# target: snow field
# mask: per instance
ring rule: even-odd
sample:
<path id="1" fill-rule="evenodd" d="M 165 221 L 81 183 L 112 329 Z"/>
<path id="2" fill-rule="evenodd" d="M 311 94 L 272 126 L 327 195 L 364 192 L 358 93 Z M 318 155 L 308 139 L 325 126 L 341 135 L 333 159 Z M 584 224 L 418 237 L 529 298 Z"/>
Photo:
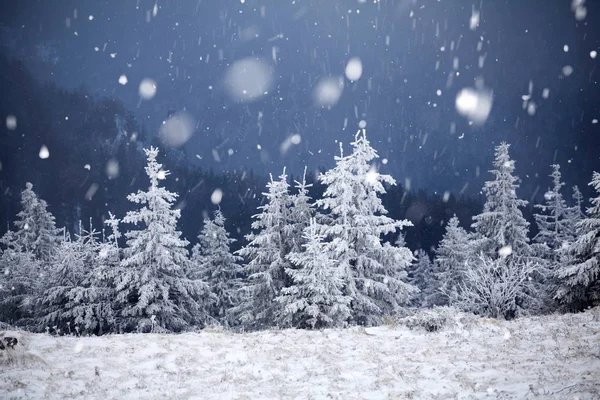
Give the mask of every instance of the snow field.
<path id="1" fill-rule="evenodd" d="M 424 330 L 411 330 L 403 325 L 320 331 L 276 330 L 248 333 L 234 333 L 210 328 L 198 333 L 109 335 L 101 337 L 55 337 L 44 334 L 17 333 L 23 346 L 11 353 L 2 352 L 1 359 L 0 399 L 68 399 L 75 398 L 98 399 L 297 399 L 464 399 L 495 398 L 600 399 L 600 307 L 581 314 L 523 318 L 507 322 L 459 314 L 452 323 L 441 331 L 429 333 Z"/>

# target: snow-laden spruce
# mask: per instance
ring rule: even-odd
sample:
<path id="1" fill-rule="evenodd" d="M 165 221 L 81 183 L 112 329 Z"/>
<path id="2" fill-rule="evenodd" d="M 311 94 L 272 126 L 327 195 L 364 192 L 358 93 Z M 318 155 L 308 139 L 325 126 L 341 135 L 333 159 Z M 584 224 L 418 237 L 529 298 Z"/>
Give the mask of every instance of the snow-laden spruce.
<path id="1" fill-rule="evenodd" d="M 305 240 L 305 230 L 310 224 L 311 219 L 315 216 L 314 204 L 310 201 L 312 200 L 308 193 L 309 189 L 314 185 L 306 183 L 306 166 L 303 175 L 302 181 L 295 181 L 296 194 L 291 195 L 291 207 L 289 217 L 290 228 L 287 236 L 290 241 L 287 246 L 290 252 L 298 252 L 302 251 Z"/>
<path id="2" fill-rule="evenodd" d="M 463 281 L 465 272 L 469 264 L 473 262 L 471 253 L 472 243 L 466 230 L 459 226 L 459 219 L 454 215 L 447 224 L 445 233 L 436 250 L 434 261 L 436 274 L 435 279 L 437 285 L 436 305 L 447 305 L 449 295 L 457 290 L 459 283 Z"/>
<path id="3" fill-rule="evenodd" d="M 160 186 L 159 182 L 165 179 L 168 174 L 157 161 L 158 149 L 152 147 L 144 150 L 147 156 L 147 165 L 145 169 L 151 184 L 147 192 L 139 191 L 128 196 L 128 200 L 142 206 L 137 210 L 127 212 L 122 222 L 142 226 L 126 233 L 127 243 L 119 274 L 116 280 L 116 305 L 119 310 L 120 329 L 127 331 L 131 330 L 144 331 L 180 331 L 194 324 L 201 326 L 205 321 L 207 308 L 209 301 L 209 292 L 206 284 L 198 280 L 191 280 L 185 275 L 185 271 L 189 270 L 188 243 L 177 229 L 177 222 L 180 217 L 180 210 L 172 207 L 178 195 Z"/>
<path id="4" fill-rule="evenodd" d="M 475 254 L 482 250 L 485 255 L 494 259 L 502 256 L 498 251 L 507 252 L 512 259 L 530 256 L 528 232 L 529 224 L 523 216 L 521 209 L 526 206 L 528 202 L 517 197 L 516 191 L 519 187 L 519 178 L 513 175 L 516 163 L 509 156 L 509 144 L 502 142 L 495 150 L 494 170 L 488 171 L 493 174 L 496 179 L 486 182 L 483 189 L 486 199 L 482 213 L 473 217 L 474 221 L 472 225 L 476 233 L 484 239 L 480 249 L 476 249 Z"/>
<path id="5" fill-rule="evenodd" d="M 232 308 L 240 303 L 240 290 L 242 283 L 239 263 L 243 258 L 231 253 L 230 245 L 236 241 L 230 237 L 225 227 L 226 220 L 221 211 L 217 209 L 212 220 L 208 218 L 204 220 L 204 226 L 198 237 L 199 241 L 192 250 L 190 278 L 197 279 L 207 283 L 216 300 L 209 308 L 209 316 L 222 325 L 228 327 L 235 325 L 235 319 L 231 312 Z"/>
<path id="6" fill-rule="evenodd" d="M 292 281 L 291 285 L 282 289 L 281 294 L 277 299 L 283 306 L 283 325 L 298 328 L 310 328 L 343 327 L 351 316 L 350 305 L 350 298 L 343 294 L 343 282 L 342 277 L 335 265 L 335 260 L 330 259 L 326 243 L 324 243 L 325 236 L 319 233 L 320 228 L 313 218 L 309 226 L 305 228 L 303 235 L 304 242 L 302 251 L 293 252 L 288 255 L 288 259 L 293 263 L 294 268 L 285 269 Z"/>
<path id="7" fill-rule="evenodd" d="M 96 333 L 101 334 L 107 331 L 113 322 L 110 306 L 104 303 L 99 304 L 95 301 L 102 295 L 101 288 L 95 286 L 94 271 L 97 267 L 96 263 L 99 244 L 97 237 L 98 233 L 93 230 L 90 220 L 90 227 L 87 231 L 82 229 L 80 221 L 79 233 L 73 241 L 69 235 L 60 244 L 52 259 L 53 270 L 48 279 L 47 288 L 40 297 L 39 320 L 40 328 L 48 330 L 52 332 L 73 334 L 78 333 L 83 334 Z M 108 310 L 103 308 L 108 306 Z"/>
<path id="8" fill-rule="evenodd" d="M 320 175 L 319 179 L 326 187 L 323 197 L 315 202 L 324 214 L 321 222 L 323 233 L 328 239 L 329 258 L 334 259 L 344 282 L 344 294 L 351 298 L 352 322 L 361 324 L 372 325 L 380 323 L 384 315 L 393 313 L 399 305 L 406 304 L 417 288 L 406 283 L 406 269 L 414 258 L 409 250 L 382 243 L 381 236 L 411 225 L 408 220 L 398 221 L 386 216 L 387 212 L 378 196 L 385 193 L 384 184 L 394 185 L 395 181 L 391 176 L 378 173 L 376 167 L 370 163 L 379 157 L 367 140 L 365 131 L 361 130 L 356 134 L 355 141 L 351 143 L 353 152 L 345 157 L 340 143 L 341 155 L 335 157 L 336 167 Z"/>
<path id="9" fill-rule="evenodd" d="M 538 233 L 534 239 L 535 242 L 542 245 L 547 248 L 547 253 L 545 258 L 551 261 L 558 262 L 561 251 L 573 241 L 575 237 L 575 233 L 574 218 L 576 214 L 571 211 L 563 197 L 560 189 L 565 185 L 561 180 L 560 166 L 553 163 L 552 168 L 553 187 L 544 195 L 545 200 L 545 204 L 541 205 L 534 205 L 542 212 L 534 214 L 538 229 Z"/>
<path id="10" fill-rule="evenodd" d="M 415 252 L 416 260 L 407 270 L 408 276 L 407 282 L 418 288 L 421 291 L 413 298 L 412 305 L 418 307 L 429 307 L 435 304 L 435 299 L 438 289 L 438 285 L 436 280 L 436 276 L 433 263 L 432 263 L 428 253 L 424 249 L 420 249 Z"/>
<path id="11" fill-rule="evenodd" d="M 600 173 L 594 171 L 592 180 L 589 185 L 593 187 L 598 196 L 591 199 L 591 206 L 587 210 L 587 216 L 577 223 L 576 227 L 577 235 L 576 241 L 570 245 L 568 252 L 572 257 L 572 261 L 568 264 L 561 267 L 557 272 L 557 276 L 561 280 L 562 286 L 556 295 L 561 301 L 579 309 L 589 305 L 594 305 L 600 303 Z"/>
<path id="12" fill-rule="evenodd" d="M 531 276 L 538 266 L 532 260 L 532 252 L 529 244 L 528 231 L 529 224 L 523 216 L 521 210 L 528 202 L 517 197 L 516 192 L 519 178 L 513 175 L 515 164 L 509 155 L 509 144 L 501 143 L 495 150 L 494 169 L 490 171 L 496 179 L 486 182 L 483 189 L 486 197 L 483 212 L 473 217 L 475 234 L 470 243 L 470 252 L 463 279 L 456 292 L 451 293 L 450 304 L 472 312 L 494 317 L 512 318 L 519 312 L 526 310 L 539 311 L 542 307 L 540 294 L 544 289 L 540 287 L 541 283 L 530 281 Z"/>
<path id="13" fill-rule="evenodd" d="M 246 278 L 242 292 L 243 300 L 241 304 L 232 310 L 246 329 L 258 329 L 277 324 L 282 318 L 281 305 L 274 300 L 280 295 L 281 289 L 287 284 L 289 279 L 286 274 L 285 270 L 290 267 L 290 261 L 285 258 L 288 253 L 290 240 L 288 235 L 290 231 L 289 216 L 292 204 L 287 177 L 284 171 L 277 181 L 272 178 L 267 185 L 268 192 L 264 193 L 266 203 L 259 207 L 260 213 L 253 216 L 254 220 L 251 226 L 254 231 L 245 237 L 249 242 L 237 253 L 248 261 L 243 268 Z"/>
<path id="14" fill-rule="evenodd" d="M 58 245 L 62 241 L 61 229 L 56 229 L 54 216 L 47 209 L 47 203 L 43 200 L 38 198 L 33 189 L 33 185 L 28 182 L 25 189 L 21 194 L 21 210 L 17 215 L 17 220 L 13 223 L 17 229 L 8 231 L 0 240 L 4 250 L 0 259 L 0 266 L 3 273 L 0 279 L 0 318 L 11 323 L 32 327 L 35 323 L 32 318 L 36 302 L 40 292 L 44 290 L 47 277 L 51 271 L 51 260 Z"/>

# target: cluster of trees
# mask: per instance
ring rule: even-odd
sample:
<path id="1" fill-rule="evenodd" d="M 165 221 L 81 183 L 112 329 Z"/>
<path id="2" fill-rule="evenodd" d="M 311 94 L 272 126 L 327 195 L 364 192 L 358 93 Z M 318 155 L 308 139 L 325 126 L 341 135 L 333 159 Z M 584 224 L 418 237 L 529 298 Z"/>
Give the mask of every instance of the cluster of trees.
<path id="1" fill-rule="evenodd" d="M 321 197 L 313 201 L 305 175 L 291 190 L 285 170 L 277 179 L 270 178 L 259 213 L 253 217 L 252 230 L 241 249 L 232 253 L 233 240 L 225 227 L 225 218 L 219 209 L 206 221 L 191 252 L 177 225 L 182 211 L 176 207 L 177 195 L 161 185 L 169 174 L 157 160 L 157 148 L 145 149 L 150 186 L 126 197 L 136 208 L 127 212 L 121 220 L 110 214 L 101 233 L 80 226 L 75 236 L 57 227 L 45 201 L 38 198 L 29 183 L 21 195 L 21 211 L 13 228 L 1 238 L 0 320 L 34 330 L 50 330 L 64 333 L 101 334 L 109 332 L 176 332 L 215 323 L 231 328 L 255 330 L 272 326 L 306 328 L 342 327 L 350 324 L 377 325 L 404 306 L 452 305 L 482 315 L 510 318 L 522 312 L 536 313 L 553 311 L 560 306 L 577 310 L 600 301 L 600 174 L 595 173 L 591 184 L 599 194 L 584 213 L 582 195 L 575 187 L 571 206 L 563 199 L 559 165 L 552 165 L 554 183 L 535 217 L 540 232 L 529 242 L 529 224 L 520 211 L 527 202 L 517 197 L 518 179 L 514 174 L 515 164 L 510 158 L 508 143 L 497 146 L 492 179 L 484 185 L 485 201 L 483 212 L 473 217 L 471 233 L 462 228 L 457 217 L 450 218 L 432 263 L 426 251 L 410 252 L 400 231 L 411 222 L 390 218 L 380 198 L 394 182 L 393 177 L 379 173 L 372 163 L 378 157 L 362 130 L 357 133 L 350 154 L 335 157 L 335 167 L 319 175 L 318 180 L 325 188 Z M 133 227 L 122 236 L 123 223 Z"/>
<path id="2" fill-rule="evenodd" d="M 473 217 L 472 231 L 463 230 L 456 216 L 448 221 L 445 234 L 436 250 L 433 263 L 426 252 L 418 252 L 418 260 L 409 272 L 409 281 L 422 289 L 412 304 L 420 306 L 453 305 L 465 310 L 488 316 L 510 318 L 520 313 L 540 313 L 558 310 L 579 310 L 598 303 L 600 299 L 600 174 L 594 173 L 590 184 L 599 195 L 591 201 L 593 205 L 584 212 L 582 195 L 577 186 L 573 187 L 572 204 L 568 205 L 563 195 L 560 166 L 552 164 L 553 187 L 544 195 L 545 203 L 534 206 L 539 212 L 534 214 L 538 232 L 531 242 L 529 238 L 529 224 L 521 212 L 528 202 L 517 197 L 519 178 L 514 175 L 515 163 L 509 156 L 509 144 L 503 143 L 496 148 L 493 173 L 494 179 L 486 183 L 483 190 L 486 198 L 483 212 Z"/>

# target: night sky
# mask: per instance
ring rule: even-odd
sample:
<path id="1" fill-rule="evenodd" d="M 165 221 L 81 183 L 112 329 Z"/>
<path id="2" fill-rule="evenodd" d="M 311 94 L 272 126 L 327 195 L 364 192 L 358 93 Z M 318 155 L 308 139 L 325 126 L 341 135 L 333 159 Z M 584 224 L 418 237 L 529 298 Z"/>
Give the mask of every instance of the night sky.
<path id="1" fill-rule="evenodd" d="M 592 52 L 600 50 L 600 2 L 588 1 L 576 10 L 571 0 L 497 0 L 471 1 L 445 0 L 168 0 L 86 1 L 64 0 L 40 1 L 21 0 L 3 3 L 0 15 L 0 40 L 11 56 L 23 60 L 37 78 L 71 89 L 83 87 L 99 95 L 121 99 L 150 133 L 156 133 L 170 113 L 185 110 L 194 121 L 194 136 L 184 145 L 189 161 L 216 170 L 248 170 L 278 174 L 284 165 L 293 172 L 332 166 L 341 141 L 348 145 L 362 120 L 366 121 L 368 136 L 386 164 L 380 163 L 381 171 L 392 174 L 399 183 L 439 192 L 478 194 L 491 166 L 494 146 L 505 140 L 511 143 L 522 185 L 521 196 L 528 199 L 535 194 L 542 195 L 549 185 L 550 163 L 560 162 L 567 184 L 587 186 L 593 170 L 599 170 L 600 128 L 599 62 Z M 457 93 L 470 86 L 494 100 L 490 114 L 479 123 L 472 124 L 456 110 Z M 254 75 L 244 75 L 241 84 L 268 93 L 251 99 L 232 96 L 228 89 L 242 89 L 231 76 L 243 60 L 249 60 L 271 79 L 266 85 Z M 337 104 L 325 108 L 315 100 L 315 88 L 329 76 L 336 85 L 343 78 L 343 90 Z M 364 72 L 354 83 L 344 75 L 346 65 L 352 57 L 359 57 Z M 156 82 L 156 95 L 150 100 L 141 99 L 138 89 L 142 80 L 148 78 Z M 121 75 L 128 77 L 126 85 L 119 82 Z"/>

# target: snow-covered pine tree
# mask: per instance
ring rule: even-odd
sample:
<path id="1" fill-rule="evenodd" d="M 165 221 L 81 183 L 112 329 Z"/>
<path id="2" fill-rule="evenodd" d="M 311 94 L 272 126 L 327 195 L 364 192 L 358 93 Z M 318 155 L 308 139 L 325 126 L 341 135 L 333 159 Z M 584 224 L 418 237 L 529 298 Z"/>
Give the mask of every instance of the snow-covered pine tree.
<path id="1" fill-rule="evenodd" d="M 263 194 L 267 203 L 259 207 L 260 213 L 253 216 L 254 220 L 251 226 L 254 232 L 246 236 L 248 243 L 236 253 L 248 260 L 243 269 L 246 278 L 242 291 L 243 301 L 232 310 L 245 329 L 258 329 L 278 324 L 282 317 L 282 308 L 280 303 L 274 300 L 280 295 L 282 288 L 292 283 L 285 271 L 292 265 L 286 258 L 290 249 L 286 247 L 289 242 L 290 222 L 289 214 L 292 204 L 285 168 L 283 174 L 276 180 L 271 179 L 267 186 L 268 191 Z"/>
<path id="2" fill-rule="evenodd" d="M 447 305 L 450 294 L 457 289 L 464 278 L 465 270 L 470 259 L 472 243 L 467 232 L 463 228 L 459 226 L 459 220 L 455 215 L 447 222 L 446 231 L 435 252 L 435 256 L 434 261 L 436 274 L 435 279 L 437 285 L 436 289 L 437 293 L 435 305 Z"/>
<path id="3" fill-rule="evenodd" d="M 319 234 L 320 229 L 313 218 L 303 234 L 305 244 L 303 251 L 293 252 L 288 255 L 288 259 L 293 263 L 295 268 L 287 268 L 287 273 L 291 276 L 292 282 L 291 286 L 283 288 L 280 295 L 277 299 L 283 306 L 283 320 L 286 326 L 315 329 L 316 328 L 343 327 L 351 317 L 350 298 L 343 294 L 343 281 L 336 266 L 336 262 L 328 257 L 327 244 L 323 241 L 326 236 Z"/>
<path id="4" fill-rule="evenodd" d="M 54 252 L 51 262 L 53 269 L 48 278 L 48 287 L 40 297 L 39 322 L 41 330 L 47 328 L 59 334 L 75 334 L 75 315 L 71 312 L 79 305 L 73 301 L 74 293 L 83 286 L 88 274 L 86 259 L 88 252 L 82 239 L 72 240 L 68 236 L 61 243 L 58 249 Z"/>
<path id="5" fill-rule="evenodd" d="M 527 205 L 527 201 L 518 198 L 516 194 L 519 178 L 513 175 L 515 163 L 509 156 L 509 144 L 502 142 L 495 150 L 494 170 L 489 171 L 495 176 L 494 180 L 486 182 L 483 190 L 486 197 L 484 208 L 482 213 L 473 217 L 474 221 L 472 225 L 476 232 L 484 239 L 480 250 L 490 258 L 495 259 L 501 256 L 499 252 L 510 254 L 508 261 L 518 258 L 529 257 L 530 253 L 528 233 L 529 224 L 523 216 L 521 208 Z"/>
<path id="6" fill-rule="evenodd" d="M 122 269 L 116 279 L 116 301 L 123 330 L 152 331 L 180 331 L 194 324 L 202 325 L 205 321 L 209 295 L 208 285 L 200 281 L 188 279 L 184 273 L 188 268 L 189 259 L 186 247 L 188 242 L 180 237 L 181 233 L 177 229 L 177 222 L 180 217 L 180 210 L 171 208 L 178 195 L 160 186 L 159 181 L 164 180 L 168 174 L 157 161 L 158 149 L 152 147 L 144 150 L 147 156 L 147 165 L 145 169 L 151 184 L 147 192 L 139 191 L 128 196 L 128 200 L 134 203 L 143 205 L 140 209 L 128 212 L 122 222 L 136 224 L 143 223 L 142 229 L 130 231 L 125 234 L 128 240 L 121 265 Z"/>
<path id="7" fill-rule="evenodd" d="M 398 221 L 389 218 L 379 196 L 385 193 L 384 184 L 394 185 L 395 181 L 391 176 L 380 174 L 370 163 L 378 157 L 377 152 L 370 146 L 364 130 L 360 130 L 352 143 L 353 151 L 349 156 L 344 156 L 340 143 L 341 156 L 335 158 L 336 166 L 318 177 L 326 187 L 323 197 L 315 203 L 326 213 L 322 218 L 323 233 L 329 241 L 330 259 L 336 260 L 336 265 L 344 280 L 344 294 L 350 297 L 354 323 L 369 325 L 378 324 L 384 315 L 393 313 L 399 305 L 405 304 L 417 289 L 406 283 L 406 269 L 413 259 L 412 254 L 406 249 L 382 244 L 381 236 L 412 225 L 408 220 Z"/>
<path id="8" fill-rule="evenodd" d="M 16 239 L 14 231 L 8 231 L 0 240 L 3 250 L 0 256 L 0 321 L 18 326 L 33 327 L 36 323 L 32 320 L 35 305 L 39 294 L 41 262 L 37 260 L 32 252 L 23 248 Z"/>
<path id="9" fill-rule="evenodd" d="M 436 290 L 437 283 L 435 280 L 433 265 L 427 252 L 422 249 L 416 250 L 416 261 L 407 269 L 407 282 L 421 290 L 411 301 L 411 306 L 422 307 L 426 307 L 431 306 L 430 301 Z"/>
<path id="10" fill-rule="evenodd" d="M 584 207 L 584 199 L 582 194 L 577 186 L 573 186 L 572 191 L 572 198 L 574 203 L 573 207 L 570 207 L 570 211 L 573 215 L 571 217 L 575 225 L 581 220 L 585 218 Z"/>
<path id="11" fill-rule="evenodd" d="M 14 324 L 31 327 L 36 324 L 33 319 L 34 310 L 38 297 L 47 286 L 48 264 L 62 238 L 61 231 L 55 227 L 54 217 L 47 209 L 47 205 L 45 201 L 38 198 L 34 192 L 32 183 L 27 183 L 25 189 L 21 195 L 21 210 L 17 215 L 17 219 L 14 223 L 16 230 L 9 230 L 0 240 L 4 249 L 0 261 L 4 275 L 0 284 L 3 288 L 0 293 L 1 317 Z"/>
<path id="12" fill-rule="evenodd" d="M 547 246 L 550 251 L 547 257 L 554 263 L 558 261 L 560 249 L 565 245 L 571 243 L 575 235 L 573 221 L 569 214 L 569 210 L 560 190 L 564 184 L 561 180 L 560 166 L 557 164 L 552 164 L 553 173 L 549 176 L 553 178 L 553 187 L 544 195 L 545 201 L 545 205 L 536 205 L 534 206 L 542 211 L 534 215 L 539 231 L 534 240 L 537 243 Z"/>
<path id="13" fill-rule="evenodd" d="M 24 251 L 31 251 L 38 260 L 49 262 L 53 252 L 57 247 L 63 237 L 62 233 L 62 229 L 57 229 L 55 225 L 55 218 L 47 209 L 47 203 L 43 200 L 38 198 L 33 189 L 33 185 L 28 182 L 25 189 L 22 193 L 21 200 L 21 205 L 22 209 L 17 215 L 18 219 L 14 223 L 17 229 L 15 232 L 15 240 L 17 240 Z"/>
<path id="14" fill-rule="evenodd" d="M 311 220 L 315 214 L 314 206 L 311 202 L 311 198 L 308 193 L 309 189 L 313 184 L 306 184 L 306 166 L 303 175 L 302 181 L 295 181 L 297 193 L 291 196 L 291 207 L 289 216 L 290 222 L 289 232 L 287 233 L 290 243 L 288 244 L 289 252 L 298 252 L 302 251 L 305 237 L 304 232 L 309 225 Z"/>
<path id="15" fill-rule="evenodd" d="M 224 326 L 230 327 L 235 325 L 235 319 L 231 309 L 240 303 L 241 273 L 241 266 L 237 263 L 242 262 L 242 258 L 231 253 L 230 246 L 236 240 L 231 238 L 225 228 L 225 218 L 220 210 L 214 212 L 214 219 L 205 219 L 203 229 L 198 237 L 199 242 L 193 247 L 191 261 L 192 265 L 189 277 L 193 279 L 198 279 L 207 283 L 216 300 L 209 308 L 209 316 Z"/>
<path id="16" fill-rule="evenodd" d="M 562 284 L 557 294 L 558 299 L 576 309 L 581 309 L 587 306 L 599 304 L 600 300 L 600 173 L 594 171 L 592 180 L 589 185 L 598 193 L 597 197 L 591 199 L 592 206 L 587 209 L 587 216 L 577 223 L 576 227 L 577 233 L 577 239 L 569 247 L 568 253 L 573 257 L 570 263 L 559 268 L 557 274 Z"/>

